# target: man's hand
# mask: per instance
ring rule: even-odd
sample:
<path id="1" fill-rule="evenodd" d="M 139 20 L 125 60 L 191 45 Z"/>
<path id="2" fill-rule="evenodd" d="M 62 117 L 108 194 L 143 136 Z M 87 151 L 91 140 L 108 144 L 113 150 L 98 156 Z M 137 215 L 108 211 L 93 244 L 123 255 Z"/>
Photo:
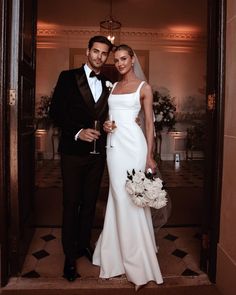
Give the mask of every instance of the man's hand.
<path id="1" fill-rule="evenodd" d="M 97 131 L 94 129 L 86 128 L 88 129 L 83 129 L 79 134 L 79 139 L 84 141 L 91 142 L 100 138 L 98 137 L 102 134 L 98 131 Z"/>

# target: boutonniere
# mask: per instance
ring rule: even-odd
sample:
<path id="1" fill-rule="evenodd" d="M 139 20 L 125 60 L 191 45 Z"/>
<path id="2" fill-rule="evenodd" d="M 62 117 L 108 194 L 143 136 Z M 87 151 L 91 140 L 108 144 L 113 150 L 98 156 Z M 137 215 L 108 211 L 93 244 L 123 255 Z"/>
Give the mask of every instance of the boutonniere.
<path id="1" fill-rule="evenodd" d="M 113 85 L 110 81 L 106 81 L 106 86 L 109 90 L 110 92 L 111 90 L 113 86 Z"/>

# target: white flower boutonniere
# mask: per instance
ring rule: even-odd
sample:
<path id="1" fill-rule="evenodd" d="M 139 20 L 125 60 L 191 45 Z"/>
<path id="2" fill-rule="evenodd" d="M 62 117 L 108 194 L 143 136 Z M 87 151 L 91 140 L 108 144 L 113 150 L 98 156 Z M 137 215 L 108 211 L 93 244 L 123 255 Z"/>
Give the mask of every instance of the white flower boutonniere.
<path id="1" fill-rule="evenodd" d="M 111 90 L 113 86 L 113 85 L 110 81 L 106 81 L 106 87 L 110 88 L 109 89 L 110 92 Z"/>
<path id="2" fill-rule="evenodd" d="M 151 173 L 145 173 L 141 171 L 136 172 L 133 168 L 132 172 L 127 171 L 127 178 L 125 186 L 127 192 L 128 192 L 129 196 L 134 203 L 136 205 L 140 207 L 144 207 L 148 206 L 157 209 L 164 207 L 167 203 L 167 196 L 166 198 L 167 192 L 163 188 L 163 181 L 159 178 L 154 178 Z"/>

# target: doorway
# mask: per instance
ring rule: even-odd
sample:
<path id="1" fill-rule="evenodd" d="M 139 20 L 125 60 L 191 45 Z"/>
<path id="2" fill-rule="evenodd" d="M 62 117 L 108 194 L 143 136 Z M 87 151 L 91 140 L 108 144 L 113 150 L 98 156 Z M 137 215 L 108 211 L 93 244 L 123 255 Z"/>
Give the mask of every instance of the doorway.
<path id="1" fill-rule="evenodd" d="M 50 68 L 53 69 L 53 73 L 51 73 L 51 75 L 55 81 L 55 71 L 58 74 L 60 70 L 58 67 L 58 64 L 54 64 L 54 65 L 55 66 Z M 68 66 L 67 61 L 66 63 L 68 55 L 64 55 L 64 53 L 60 51 L 60 48 L 58 51 L 58 55 L 62 56 L 61 55 L 61 53 L 64 58 L 63 61 L 64 59 L 65 65 L 64 63 L 65 68 Z M 53 48 L 49 46 L 46 50 L 48 50 L 48 53 Z M 45 240 L 46 239 L 50 239 L 50 237 L 49 238 L 47 233 L 46 236 Z M 51 87 L 50 87 L 47 89 L 51 91 Z M 81 48 L 81 45 L 80 43 L 80 47 L 77 48 Z M 86 40 L 82 41 L 82 42 L 86 42 L 84 41 Z M 52 238 L 51 236 L 52 240 L 55 240 Z M 39 58 L 38 61 L 39 63 Z M 52 46 L 52 44 L 50 45 Z M 50 236 L 50 234 L 48 235 Z M 38 88 L 38 85 L 37 86 Z M 173 237 L 172 238 L 173 240 Z"/>
<path id="2" fill-rule="evenodd" d="M 203 198 L 203 173 L 204 159 L 199 160 L 199 159 L 194 158 L 195 154 L 198 156 L 197 152 L 202 152 L 202 150 L 192 151 L 192 159 L 186 160 L 185 157 L 185 147 L 180 147 L 176 146 L 176 150 L 170 152 L 166 152 L 165 155 L 166 159 L 163 159 L 160 164 L 160 168 L 163 175 L 166 170 L 168 170 L 170 175 L 165 174 L 166 180 L 169 184 L 173 185 L 174 182 L 180 184 L 179 180 L 176 180 L 176 176 L 178 177 L 181 172 L 185 167 L 185 174 L 180 175 L 183 178 L 182 185 L 177 188 L 173 186 L 168 188 L 173 196 L 173 211 L 175 215 L 171 217 L 169 227 L 170 228 L 171 226 L 177 228 L 181 233 L 181 230 L 189 232 L 189 238 L 193 236 L 198 237 L 198 238 L 195 238 L 198 245 L 198 256 L 197 260 L 200 261 L 200 251 L 201 245 L 199 242 L 199 236 L 201 236 L 201 223 L 200 212 L 202 204 Z M 60 71 L 66 68 L 68 68 L 68 64 L 65 63 L 68 62 L 68 51 L 71 58 L 71 53 L 76 51 L 81 53 L 82 58 L 79 58 L 77 53 L 76 63 L 81 63 L 85 60 L 83 55 L 87 44 L 87 39 L 85 36 L 81 35 L 79 41 L 72 38 L 73 41 L 69 48 L 61 47 L 57 44 L 49 42 L 46 46 L 46 37 L 44 34 L 43 26 L 40 27 L 41 37 L 44 38 L 44 44 L 40 43 L 40 35 L 39 37 L 38 58 L 39 68 L 38 66 L 39 71 L 38 78 L 39 85 L 43 85 L 45 89 L 49 94 L 54 87 L 56 82 L 57 77 Z M 176 40 L 172 40 L 175 44 L 171 46 L 171 40 L 169 45 L 172 49 L 166 48 L 160 53 L 158 58 L 160 61 L 160 57 L 164 57 L 166 53 L 165 50 L 168 52 L 169 56 L 172 56 L 170 60 L 165 62 L 171 67 L 171 62 L 177 58 L 181 61 L 185 60 L 185 64 L 187 61 L 193 62 L 189 48 L 180 48 L 178 45 L 176 50 Z M 103 202 L 98 203 L 98 208 L 97 212 L 101 215 L 97 218 L 97 222 L 94 228 L 101 227 L 102 223 L 102 217 L 104 213 L 106 200 L 105 194 L 99 199 Z M 203 76 L 205 75 L 205 71 L 203 69 L 202 75 L 199 79 L 199 85 L 204 92 L 200 95 L 205 101 L 205 95 L 204 82 Z M 190 275 L 194 273 L 199 274 L 195 268 L 189 266 L 182 270 L 184 274 L 186 269 L 190 270 L 185 272 Z M 180 163 L 177 166 L 174 162 L 174 152 L 179 152 L 181 155 Z M 191 206 L 194 207 L 194 211 L 189 210 L 189 208 L 187 205 L 187 210 L 184 206 L 188 204 L 188 197 L 190 194 L 194 201 L 195 202 L 191 202 Z M 183 219 L 184 215 L 180 213 L 176 214 L 176 207 L 179 206 L 178 211 L 184 208 L 185 212 L 189 212 L 188 218 Z M 163 236 L 168 236 L 172 239 L 178 239 L 178 234 L 172 231 L 172 233 L 168 232 Z M 199 54 L 194 55 L 200 59 L 201 56 L 204 61 L 201 61 L 201 65 L 205 62 L 206 56 L 206 50 L 202 56 Z M 58 193 L 54 195 L 57 201 L 55 201 L 52 196 L 52 203 L 54 204 L 60 200 L 61 198 Z M 177 249 L 181 252 L 184 258 L 187 252 L 182 249 L 177 248 L 172 250 L 173 253 Z M 42 61 L 46 60 L 50 61 L 50 71 L 51 72 L 47 73 L 48 69 L 48 62 L 43 65 Z M 51 162 L 47 164 L 45 162 L 50 159 L 45 159 L 46 161 L 44 161 L 45 165 L 43 170 L 46 173 L 45 169 L 46 165 L 50 166 Z M 158 56 L 158 53 L 154 50 L 150 50 L 150 54 L 154 54 Z M 183 183 L 187 183 L 187 181 L 189 182 L 187 187 L 183 187 Z M 191 126 L 193 122 L 190 119 L 187 123 Z M 72 61 L 76 60 L 69 58 L 69 67 Z M 191 102 L 195 101 L 195 97 L 190 97 Z M 149 63 L 155 63 L 155 57 Z M 50 85 L 51 80 L 51 86 L 48 92 L 48 85 Z M 186 170 L 190 170 L 187 177 Z M 173 55 L 170 54 L 171 50 L 174 51 Z M 141 41 L 140 40 L 136 40 L 136 44 Z M 190 234 L 191 229 L 195 233 Z M 154 71 L 151 68 L 147 71 Z M 169 178 L 172 178 L 172 182 L 170 182 Z M 183 199 L 182 197 L 185 193 L 185 198 Z M 169 163 L 169 169 L 166 168 Z M 58 209 L 57 212 L 60 212 L 61 209 Z M 53 194 L 49 192 L 49 196 Z M 50 217 L 53 215 L 49 213 Z M 193 194 L 194 189 L 196 192 Z M 60 34 L 59 30 L 58 32 L 59 36 Z M 188 57 L 185 59 L 185 55 Z M 157 75 L 154 72 L 153 75 Z M 44 95 L 48 93 L 42 93 Z M 38 202 L 42 204 L 44 202 Z M 56 61 L 60 60 L 59 63 Z M 202 70 L 204 67 L 202 65 Z M 200 69 L 197 70 L 200 72 Z M 40 93 L 40 90 L 37 92 Z M 187 97 L 184 99 L 187 100 Z M 183 140 L 187 140 L 186 138 Z M 41 224 L 42 226 L 42 219 Z M 173 69 L 173 63 L 172 66 Z M 186 120 L 185 123 L 186 126 Z"/>

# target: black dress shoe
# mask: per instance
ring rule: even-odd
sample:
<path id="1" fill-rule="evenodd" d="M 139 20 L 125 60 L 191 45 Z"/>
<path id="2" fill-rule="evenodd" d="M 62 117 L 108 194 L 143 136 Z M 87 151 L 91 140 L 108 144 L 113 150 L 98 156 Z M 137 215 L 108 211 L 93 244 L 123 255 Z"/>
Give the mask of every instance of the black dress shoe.
<path id="1" fill-rule="evenodd" d="M 83 249 L 78 251 L 78 257 L 80 257 L 85 256 L 91 263 L 92 261 L 94 250 L 91 248 L 93 247 L 88 246 L 90 247 L 87 247 Z"/>
<path id="2" fill-rule="evenodd" d="M 77 278 L 81 276 L 77 273 L 76 269 L 76 265 L 75 261 L 71 262 L 69 262 L 66 258 L 64 266 L 64 270 L 63 273 L 64 271 L 63 277 L 69 281 L 70 282 L 72 282 Z"/>

